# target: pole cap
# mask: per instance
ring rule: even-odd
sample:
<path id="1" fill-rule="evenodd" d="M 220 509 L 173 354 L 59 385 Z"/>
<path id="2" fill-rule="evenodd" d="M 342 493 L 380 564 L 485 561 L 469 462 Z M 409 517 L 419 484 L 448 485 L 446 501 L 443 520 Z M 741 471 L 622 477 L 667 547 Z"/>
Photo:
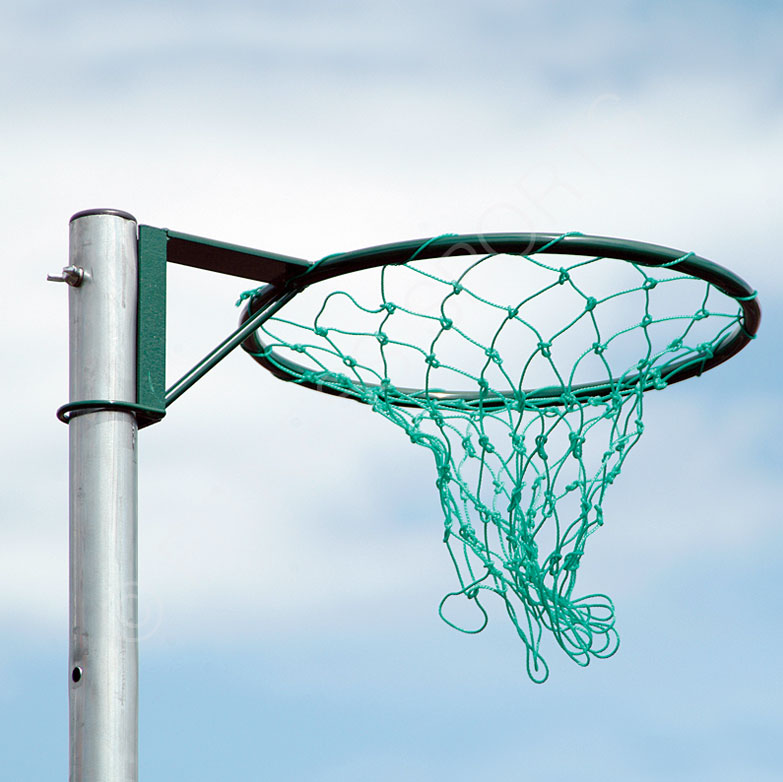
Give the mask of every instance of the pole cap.
<path id="1" fill-rule="evenodd" d="M 128 212 L 115 209 L 88 209 L 76 213 L 71 217 L 69 222 L 72 222 L 83 217 L 94 215 L 107 215 L 120 217 L 131 221 L 136 222 L 136 218 Z"/>

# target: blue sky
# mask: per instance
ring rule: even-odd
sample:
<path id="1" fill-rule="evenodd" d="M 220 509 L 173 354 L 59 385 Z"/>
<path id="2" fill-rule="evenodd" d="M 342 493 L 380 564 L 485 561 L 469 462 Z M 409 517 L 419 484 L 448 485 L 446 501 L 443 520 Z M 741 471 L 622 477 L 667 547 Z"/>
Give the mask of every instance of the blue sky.
<path id="1" fill-rule="evenodd" d="M 778 43 L 783 13 L 775 2 L 431 2 L 263 3 L 0 3 L 0 216 L 7 272 L 2 313 L 3 466 L 0 477 L 0 757 L 6 778 L 22 782 L 67 776 L 67 431 L 53 416 L 67 396 L 67 309 L 64 289 L 43 280 L 66 262 L 68 216 L 81 209 L 106 205 L 131 211 L 142 222 L 313 259 L 339 250 L 448 232 L 573 230 L 644 240 L 695 251 L 733 269 L 759 289 L 764 314 L 760 338 L 736 359 L 698 379 L 649 396 L 645 433 L 607 499 L 607 521 L 585 558 L 583 582 L 614 597 L 622 641 L 619 655 L 581 670 L 549 648 L 550 680 L 538 687 L 526 679 L 522 651 L 498 610 L 485 633 L 469 639 L 437 620 L 436 605 L 452 583 L 429 454 L 415 452 L 395 428 L 356 406 L 278 383 L 238 353 L 172 406 L 168 417 L 140 437 L 141 778 L 335 780 L 466 780 L 493 773 L 514 779 L 771 780 L 781 777 L 780 562 L 780 370 L 776 363 L 783 285 L 776 239 L 781 203 L 783 114 Z M 242 282 L 174 268 L 170 276 L 169 373 L 176 378 L 234 327 Z"/>

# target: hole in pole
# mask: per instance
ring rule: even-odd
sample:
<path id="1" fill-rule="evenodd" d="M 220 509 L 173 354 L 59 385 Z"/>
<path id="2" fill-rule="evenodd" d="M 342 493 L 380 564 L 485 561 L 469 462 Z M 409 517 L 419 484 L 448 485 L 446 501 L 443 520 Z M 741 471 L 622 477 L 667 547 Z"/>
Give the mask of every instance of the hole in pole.
<path id="1" fill-rule="evenodd" d="M 81 680 L 82 676 L 82 670 L 80 666 L 75 666 L 72 671 L 71 676 L 73 683 L 77 683 Z"/>

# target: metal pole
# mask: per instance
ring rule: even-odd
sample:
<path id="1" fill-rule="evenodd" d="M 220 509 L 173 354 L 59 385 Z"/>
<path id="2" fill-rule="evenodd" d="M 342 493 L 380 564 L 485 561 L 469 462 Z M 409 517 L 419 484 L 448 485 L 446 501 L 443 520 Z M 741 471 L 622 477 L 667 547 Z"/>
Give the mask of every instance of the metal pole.
<path id="1" fill-rule="evenodd" d="M 138 782 L 137 494 L 137 424 L 132 412 L 87 410 L 73 416 L 69 423 L 70 481 L 70 652 L 69 656 L 70 782 Z M 132 215 L 108 209 L 76 213 L 70 225 L 70 273 L 63 276 L 69 284 L 70 340 L 70 401 L 99 400 L 136 401 L 137 225 Z"/>

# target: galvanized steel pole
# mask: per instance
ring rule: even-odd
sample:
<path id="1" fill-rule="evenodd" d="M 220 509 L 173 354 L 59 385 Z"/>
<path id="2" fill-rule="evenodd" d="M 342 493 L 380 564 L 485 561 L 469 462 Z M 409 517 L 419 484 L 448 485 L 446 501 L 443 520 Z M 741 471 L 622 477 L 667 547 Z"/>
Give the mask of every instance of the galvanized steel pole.
<path id="1" fill-rule="evenodd" d="M 70 653 L 69 658 L 70 782 L 138 782 L 137 494 L 137 424 L 132 412 L 88 409 L 73 415 L 69 423 L 70 477 Z M 131 214 L 110 210 L 96 210 L 75 214 L 70 224 L 70 273 L 62 280 L 69 283 L 70 357 L 70 401 L 97 400 L 136 402 L 137 286 L 137 224 Z"/>

